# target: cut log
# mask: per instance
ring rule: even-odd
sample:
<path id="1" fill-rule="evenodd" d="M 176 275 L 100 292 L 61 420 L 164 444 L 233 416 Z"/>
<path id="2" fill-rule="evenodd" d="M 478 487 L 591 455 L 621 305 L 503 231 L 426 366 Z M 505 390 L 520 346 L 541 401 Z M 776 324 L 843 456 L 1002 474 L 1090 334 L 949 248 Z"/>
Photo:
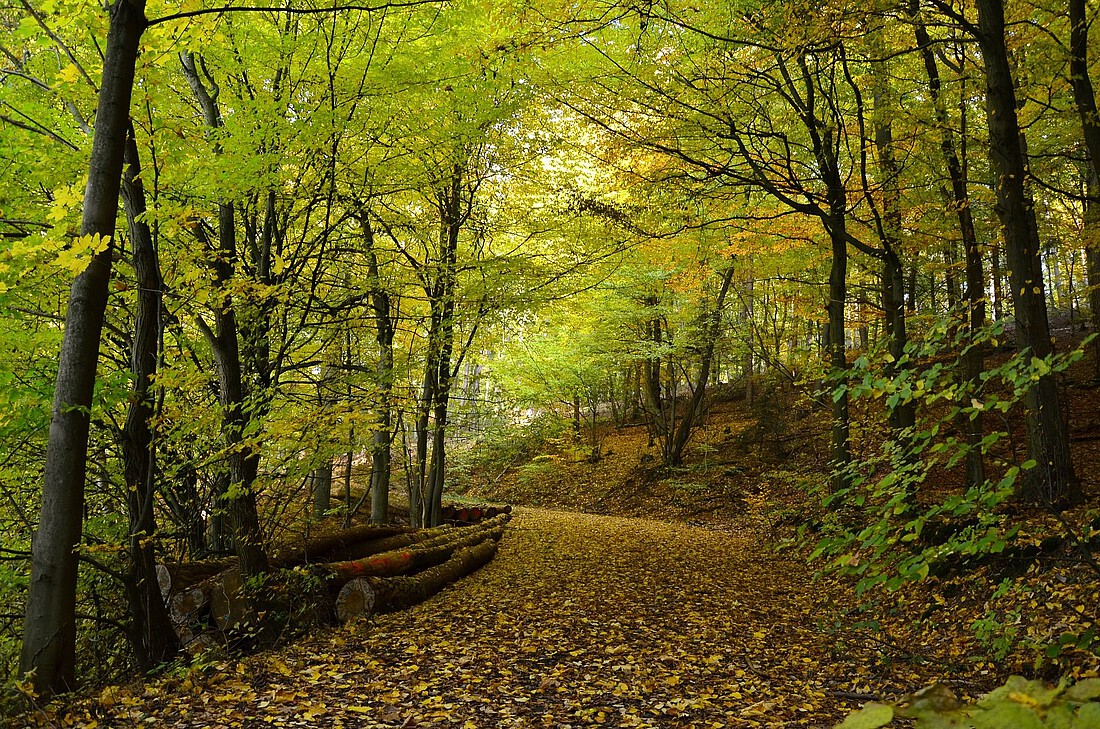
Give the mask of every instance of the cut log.
<path id="1" fill-rule="evenodd" d="M 322 562 L 326 563 L 355 560 L 384 552 L 411 546 L 437 537 L 444 533 L 453 529 L 450 525 L 446 526 L 413 531 L 388 537 L 350 544 L 344 547 L 330 551 L 318 557 L 318 563 Z"/>
<path id="2" fill-rule="evenodd" d="M 474 506 L 468 510 L 468 517 L 469 521 L 476 523 L 481 521 L 483 517 L 483 510 L 479 507 Z"/>
<path id="3" fill-rule="evenodd" d="M 155 571 L 162 599 L 167 603 L 171 590 L 172 583 L 171 574 L 168 569 L 164 564 L 158 563 L 155 567 Z"/>
<path id="4" fill-rule="evenodd" d="M 503 532 L 503 527 L 511 517 L 502 515 L 498 518 L 482 522 L 478 524 L 470 524 L 458 527 L 454 527 L 416 546 L 419 549 L 426 549 L 457 540 L 464 540 L 469 543 L 475 543 L 471 540 L 471 535 L 494 532 L 494 539 L 499 539 Z M 479 538 L 473 541 L 480 541 Z"/>
<path id="5" fill-rule="evenodd" d="M 207 592 L 199 587 L 195 587 L 173 595 L 169 602 L 169 614 L 173 625 L 177 627 L 188 626 L 201 620 L 203 612 L 209 607 L 210 601 Z"/>
<path id="6" fill-rule="evenodd" d="M 167 601 L 173 594 L 185 591 L 201 582 L 214 576 L 236 564 L 236 558 L 226 558 L 185 562 L 166 562 L 157 565 L 156 572 L 162 595 Z"/>
<path id="7" fill-rule="evenodd" d="M 366 542 L 413 532 L 410 527 L 394 526 L 363 525 L 344 530 L 333 534 L 312 538 L 304 543 L 281 551 L 272 560 L 273 567 L 293 566 L 307 562 L 316 562 L 322 555 L 357 543 Z"/>
<path id="8" fill-rule="evenodd" d="M 213 582 L 210 593 L 211 611 L 213 622 L 219 629 L 225 632 L 236 630 L 245 622 L 251 612 L 251 607 L 243 593 L 244 581 L 238 568 L 233 567 L 220 574 Z"/>
<path id="9" fill-rule="evenodd" d="M 377 578 L 366 578 L 374 592 L 374 612 L 381 613 L 397 611 L 422 602 L 438 592 L 449 584 L 474 571 L 489 561 L 495 554 L 498 544 L 494 539 L 487 539 L 476 545 L 457 550 L 450 559 L 444 563 L 409 577 Z"/>
<path id="10" fill-rule="evenodd" d="M 339 583 L 356 578 L 368 576 L 384 577 L 399 575 L 437 565 L 449 559 L 456 550 L 482 541 L 487 538 L 498 540 L 503 532 L 504 520 L 476 528 L 456 529 L 421 544 L 413 548 L 394 550 L 357 560 L 332 563 L 318 567 L 331 582 Z"/>
<path id="11" fill-rule="evenodd" d="M 374 580 L 395 579 L 398 575 L 419 574 L 403 579 L 418 580 L 423 573 L 439 574 L 439 568 L 452 563 L 462 553 L 474 547 L 493 550 L 511 516 L 502 514 L 477 524 L 463 527 L 444 527 L 394 535 L 355 545 L 355 550 L 399 543 L 405 546 L 357 559 L 314 565 L 311 569 L 329 586 L 307 600 L 316 599 L 316 608 L 331 617 L 334 595 L 340 620 L 349 619 L 360 612 L 378 610 L 368 598 L 368 590 L 375 590 Z M 256 601 L 264 602 L 277 596 L 250 595 L 244 588 L 244 579 L 231 561 L 229 568 L 186 590 L 179 590 L 174 583 L 168 588 L 175 591 L 168 601 L 174 625 L 184 644 L 195 638 L 205 620 L 211 620 L 222 633 L 240 632 L 258 617 Z M 219 560 L 203 563 L 185 563 L 165 566 L 164 572 L 172 579 L 173 569 L 191 579 L 210 570 Z M 393 593 L 417 595 L 430 588 L 394 582 Z M 411 604 L 406 597 L 385 598 L 395 604 Z M 470 571 L 483 563 L 475 559 L 471 564 Z M 336 551 L 354 549 L 351 544 Z M 428 577 L 429 583 L 440 578 Z M 488 541 L 493 547 L 482 547 Z M 296 598 L 306 597 L 296 592 Z"/>
<path id="12" fill-rule="evenodd" d="M 375 593 L 368 580 L 361 578 L 355 578 L 345 583 L 338 594 L 335 605 L 336 616 L 339 623 L 345 623 L 359 616 L 370 616 L 374 611 Z"/>
<path id="13" fill-rule="evenodd" d="M 497 549 L 497 540 L 488 538 L 478 544 L 458 549 L 446 562 L 409 577 L 364 577 L 349 581 L 341 591 L 341 597 L 347 591 L 343 612 L 338 608 L 337 617 L 342 623 L 357 617 L 369 617 L 373 614 L 398 611 L 419 603 L 434 595 L 447 585 L 474 571 L 492 559 Z"/>
<path id="14" fill-rule="evenodd" d="M 376 542 L 397 536 L 412 535 L 416 532 L 409 527 L 364 525 L 329 535 L 313 538 L 295 546 L 284 549 L 272 559 L 272 568 L 295 566 L 310 561 L 335 561 L 327 555 L 335 550 L 352 549 L 355 544 Z M 236 557 L 184 562 L 167 562 L 158 564 L 156 570 L 162 596 L 167 602 L 173 594 L 185 591 L 202 582 L 236 565 Z M 397 546 L 387 546 L 382 549 L 393 549 Z"/>

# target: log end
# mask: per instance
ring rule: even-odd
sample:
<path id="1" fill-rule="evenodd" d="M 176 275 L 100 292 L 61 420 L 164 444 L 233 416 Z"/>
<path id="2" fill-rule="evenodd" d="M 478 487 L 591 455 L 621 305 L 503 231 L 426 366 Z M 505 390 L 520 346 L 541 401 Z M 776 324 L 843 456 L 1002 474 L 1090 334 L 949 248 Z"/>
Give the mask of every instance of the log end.
<path id="1" fill-rule="evenodd" d="M 336 600 L 335 608 L 337 620 L 342 624 L 359 617 L 368 617 L 373 614 L 376 603 L 376 594 L 369 581 L 363 578 L 354 578 L 343 585 Z"/>

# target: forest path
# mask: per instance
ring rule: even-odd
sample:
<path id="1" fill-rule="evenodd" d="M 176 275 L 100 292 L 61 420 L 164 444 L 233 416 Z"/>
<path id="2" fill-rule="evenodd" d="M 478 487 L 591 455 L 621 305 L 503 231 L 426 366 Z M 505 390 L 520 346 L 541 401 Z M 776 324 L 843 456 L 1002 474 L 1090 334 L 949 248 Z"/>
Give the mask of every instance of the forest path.
<path id="1" fill-rule="evenodd" d="M 307 639 L 277 653 L 254 656 L 237 667 L 219 671 L 220 682 L 147 692 L 138 705 L 114 710 L 139 722 L 152 713 L 157 726 L 477 727 L 548 726 L 831 726 L 852 703 L 835 694 L 865 687 L 869 668 L 882 658 L 871 650 L 842 645 L 817 624 L 830 615 L 825 585 L 810 582 L 806 569 L 759 547 L 750 537 L 665 522 L 519 508 L 492 563 L 417 607 Z M 919 686 L 924 677 L 902 674 L 899 679 Z"/>

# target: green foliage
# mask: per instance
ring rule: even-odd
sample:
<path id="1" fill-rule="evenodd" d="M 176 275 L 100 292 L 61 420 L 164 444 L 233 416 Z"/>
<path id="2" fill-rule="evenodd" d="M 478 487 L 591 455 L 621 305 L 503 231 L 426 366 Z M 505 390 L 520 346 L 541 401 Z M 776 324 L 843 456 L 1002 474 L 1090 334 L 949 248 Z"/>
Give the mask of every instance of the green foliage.
<path id="1" fill-rule="evenodd" d="M 522 486 L 540 486 L 553 481 L 560 466 L 555 457 L 540 455 L 521 466 L 518 470 L 516 480 Z"/>
<path id="2" fill-rule="evenodd" d="M 1063 372 L 1084 355 L 1082 349 L 1041 359 L 1021 352 L 982 373 L 979 389 L 963 376 L 963 358 L 969 347 L 996 345 L 1004 334 L 1002 323 L 991 325 L 971 339 L 965 332 L 952 333 L 947 318 L 937 321 L 921 342 L 910 342 L 902 359 L 894 364 L 887 352 L 874 352 L 858 358 L 834 393 L 848 392 L 854 404 L 862 400 L 881 401 L 888 411 L 905 404 L 919 404 L 922 418 L 916 426 L 890 434 L 880 451 L 853 462 L 845 471 L 846 487 L 822 496 L 829 513 L 810 558 L 828 560 L 826 569 L 858 578 L 858 592 L 880 587 L 894 591 L 907 582 L 923 580 L 936 568 L 947 568 L 978 557 L 1002 553 L 1020 530 L 999 507 L 1016 493 L 1022 476 L 1034 462 L 1001 463 L 1001 477 L 935 496 L 922 487 L 934 469 L 952 469 L 963 462 L 971 446 L 954 431 L 961 420 L 974 417 L 979 412 L 1010 413 L 1042 374 Z M 1009 435 L 1006 431 L 987 432 L 979 447 L 984 454 Z M 893 364 L 893 373 L 887 373 L 886 364 Z"/>
<path id="3" fill-rule="evenodd" d="M 1063 729 L 1094 729 L 1100 725 L 1100 679 L 1092 678 L 1083 680 L 1071 686 L 1062 683 L 1055 687 L 1013 675 L 1004 685 L 985 695 L 972 704 L 961 704 L 947 687 L 940 684 L 903 699 L 895 704 L 870 703 L 846 718 L 836 729 L 874 729 L 893 725 L 894 719 L 913 719 L 917 729 Z"/>
<path id="4" fill-rule="evenodd" d="M 1003 661 L 1016 646 L 1019 635 L 1019 624 L 1022 613 L 1018 610 L 1008 610 L 1002 615 L 991 609 L 984 617 L 974 622 L 971 627 L 979 643 L 988 650 L 990 655 L 997 661 Z"/>
<path id="5" fill-rule="evenodd" d="M 524 425 L 500 424 L 483 433 L 472 446 L 455 453 L 452 477 L 469 486 L 476 486 L 473 480 L 475 472 L 483 478 L 493 478 L 523 461 L 534 458 L 537 454 L 568 439 L 571 426 L 569 421 L 552 413 L 541 414 Z"/>

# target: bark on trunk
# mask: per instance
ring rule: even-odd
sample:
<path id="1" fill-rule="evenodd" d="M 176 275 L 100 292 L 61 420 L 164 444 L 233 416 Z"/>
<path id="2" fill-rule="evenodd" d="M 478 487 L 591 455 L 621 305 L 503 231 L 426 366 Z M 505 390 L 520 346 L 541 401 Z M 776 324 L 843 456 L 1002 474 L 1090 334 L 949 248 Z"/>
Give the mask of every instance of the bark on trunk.
<path id="1" fill-rule="evenodd" d="M 1074 98 L 1082 127 L 1082 136 L 1089 154 L 1092 171 L 1094 176 L 1100 177 L 1100 112 L 1098 112 L 1096 99 L 1089 72 L 1088 57 L 1088 20 L 1086 16 L 1086 0 L 1069 0 L 1069 15 L 1071 26 L 1070 59 L 1070 74 Z"/>
<path id="2" fill-rule="evenodd" d="M 461 229 L 465 219 L 462 209 L 463 166 L 455 164 L 451 171 L 447 187 L 439 191 L 438 200 L 440 219 L 440 272 L 429 293 L 433 311 L 432 323 L 436 326 L 436 356 L 428 361 L 435 370 L 426 374 L 426 380 L 432 383 L 430 404 L 433 420 L 432 445 L 432 461 L 426 480 L 426 503 L 422 505 L 424 524 L 430 527 L 440 525 L 442 518 L 441 507 L 445 478 L 446 456 L 446 432 L 452 375 L 451 368 L 451 356 L 453 351 L 458 242 Z"/>
<path id="3" fill-rule="evenodd" d="M 313 515 L 315 519 L 323 519 L 331 508 L 332 488 L 333 459 L 329 458 L 326 462 L 314 469 L 311 476 L 313 495 Z"/>
<path id="4" fill-rule="evenodd" d="M 907 320 L 904 299 L 904 274 L 900 256 L 902 224 L 900 181 L 900 169 L 895 156 L 890 110 L 883 109 L 887 82 L 882 71 L 876 71 L 875 116 L 875 144 L 883 177 L 883 274 L 882 288 L 884 293 L 883 302 L 886 316 L 885 327 L 890 340 L 889 349 L 892 359 L 886 368 L 887 375 L 893 377 L 907 344 Z M 915 404 L 900 402 L 889 413 L 890 426 L 897 432 L 915 425 Z"/>
<path id="5" fill-rule="evenodd" d="M 41 514 L 33 542 L 31 573 L 20 662 L 20 672 L 34 672 L 33 685 L 40 695 L 45 696 L 75 688 L 75 611 L 77 564 L 75 549 L 81 539 L 86 455 L 101 331 L 108 297 L 112 247 L 109 243 L 72 283 L 58 368 L 44 470 Z M 132 91 L 139 41 L 146 25 L 143 0 L 117 0 L 110 8 L 110 20 L 80 234 L 102 236 L 110 241 L 114 236 Z"/>
<path id="6" fill-rule="evenodd" d="M 1003 231 L 1009 267 L 1016 327 L 1017 348 L 1023 354 L 1043 358 L 1053 352 L 1048 321 L 1040 254 L 1032 229 L 1033 207 L 1025 192 L 1026 164 L 1021 148 L 1022 137 L 1017 118 L 1016 92 L 1010 68 L 1005 39 L 1004 7 L 1001 0 L 977 0 L 980 44 L 985 65 L 990 157 L 996 176 L 996 209 Z M 1026 394 L 1024 400 L 1028 457 L 1038 464 L 1026 473 L 1023 494 L 1028 499 L 1056 508 L 1079 502 L 1082 495 L 1070 455 L 1066 424 L 1062 414 L 1056 380 L 1053 373 L 1046 373 Z"/>
<path id="7" fill-rule="evenodd" d="M 1069 16 L 1071 27 L 1070 58 L 1070 74 L 1075 104 L 1081 122 L 1082 134 L 1089 157 L 1089 171 L 1086 177 L 1086 194 L 1084 224 L 1084 239 L 1086 250 L 1087 279 L 1090 288 L 1089 301 L 1094 332 L 1100 332 L 1100 116 L 1089 72 L 1088 57 L 1088 23 L 1085 0 L 1069 0 Z M 1100 339 L 1093 344 L 1096 379 L 1100 379 Z"/>
<path id="8" fill-rule="evenodd" d="M 833 221 L 841 227 L 830 232 L 832 259 L 829 282 L 828 323 L 829 342 L 828 351 L 834 386 L 841 389 L 832 397 L 831 451 L 832 487 L 836 491 L 846 486 L 848 482 L 844 472 L 851 460 L 849 439 L 850 435 L 849 406 L 849 396 L 843 380 L 847 367 L 845 340 L 845 320 L 847 257 L 846 241 L 843 237 L 844 222 Z"/>
<path id="9" fill-rule="evenodd" d="M 375 335 L 379 350 L 379 357 L 376 369 L 377 380 L 376 384 L 379 390 L 378 405 L 379 420 L 372 437 L 372 464 L 370 488 L 371 509 L 370 518 L 372 523 L 383 524 L 389 519 L 389 496 L 391 472 L 393 429 L 394 425 L 392 388 L 393 384 L 395 323 L 393 317 L 390 295 L 383 286 L 374 245 L 374 233 L 369 213 L 365 209 L 357 214 L 363 233 L 367 256 L 371 307 L 375 325 Z"/>
<path id="10" fill-rule="evenodd" d="M 147 209 L 137 144 L 131 126 L 127 138 L 122 188 L 138 291 L 131 362 L 132 389 L 127 416 L 121 433 L 129 526 L 129 560 L 126 589 L 130 610 L 130 637 L 137 664 L 144 671 L 171 660 L 180 649 L 157 583 L 154 541 L 156 523 L 154 514 L 156 455 L 151 419 L 154 415 L 152 380 L 156 376 L 160 346 L 162 297 L 162 279 L 151 231 L 144 219 Z M 197 510 L 200 504 L 194 503 L 189 506 Z"/>
<path id="11" fill-rule="evenodd" d="M 1100 177 L 1092 173 L 1090 168 L 1086 189 L 1088 194 L 1085 204 L 1083 227 L 1083 235 L 1086 254 L 1086 272 L 1089 289 L 1088 297 L 1093 331 L 1100 334 Z M 1094 378 L 1100 380 L 1100 337 L 1094 341 L 1092 348 L 1094 355 Z"/>
<path id="12" fill-rule="evenodd" d="M 215 280 L 221 297 L 214 314 L 215 330 L 205 332 L 211 346 L 219 383 L 219 397 L 223 412 L 223 433 L 227 444 L 229 472 L 229 490 L 223 495 L 225 511 L 242 573 L 248 577 L 267 571 L 268 565 L 253 487 L 259 468 L 259 450 L 245 436 L 252 419 L 246 408 L 247 396 L 243 374 L 238 321 L 232 296 L 225 290 L 234 277 L 237 258 L 235 208 L 232 202 L 222 201 L 218 204 L 218 244 L 213 265 Z M 203 113 L 207 126 L 214 130 L 223 124 L 216 97 L 217 89 L 211 94 L 199 76 L 198 68 L 202 64 L 188 51 L 180 54 L 183 73 Z M 199 226 L 200 240 L 206 235 Z M 215 155 L 221 150 L 215 145 Z"/>
<path id="13" fill-rule="evenodd" d="M 969 196 L 966 167 L 960 157 L 952 135 L 946 105 L 942 97 L 942 84 L 930 37 L 920 15 L 919 3 L 914 2 L 911 8 L 914 16 L 916 41 L 921 53 L 941 135 L 941 151 L 951 184 L 952 206 L 956 216 L 965 256 L 967 323 L 973 344 L 962 354 L 963 374 L 971 387 L 965 398 L 979 395 L 982 383 L 980 376 L 984 369 L 983 349 L 973 343 L 974 335 L 984 327 L 986 318 L 985 281 L 981 251 L 977 238 Z M 978 410 L 973 417 L 962 417 L 960 424 L 966 435 L 968 447 L 966 483 L 968 487 L 980 485 L 985 479 L 984 457 L 980 448 L 984 435 L 984 414 Z"/>

